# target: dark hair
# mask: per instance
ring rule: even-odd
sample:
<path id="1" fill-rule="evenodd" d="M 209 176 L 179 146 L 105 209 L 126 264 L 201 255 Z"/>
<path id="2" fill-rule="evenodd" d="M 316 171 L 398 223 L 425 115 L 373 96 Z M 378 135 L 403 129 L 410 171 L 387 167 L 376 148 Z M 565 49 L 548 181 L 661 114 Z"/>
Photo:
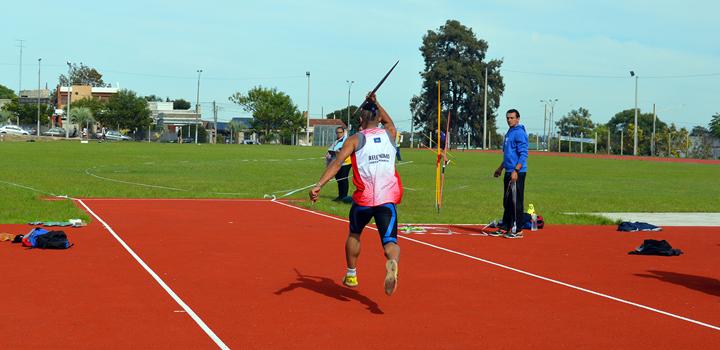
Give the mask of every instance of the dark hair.
<path id="1" fill-rule="evenodd" d="M 343 131 L 344 133 L 345 129 L 345 128 L 341 126 L 339 126 L 336 128 L 336 132 L 339 130 Z"/>
<path id="2" fill-rule="evenodd" d="M 363 104 L 361 108 L 361 117 L 365 120 L 372 121 L 376 120 L 376 119 L 378 115 L 378 109 L 377 105 L 370 101 L 366 100 Z"/>
<path id="3" fill-rule="evenodd" d="M 518 119 L 520 119 L 520 115 L 519 111 L 518 111 L 515 109 L 511 109 L 507 111 L 506 114 L 512 113 L 516 113 L 515 114 Z"/>

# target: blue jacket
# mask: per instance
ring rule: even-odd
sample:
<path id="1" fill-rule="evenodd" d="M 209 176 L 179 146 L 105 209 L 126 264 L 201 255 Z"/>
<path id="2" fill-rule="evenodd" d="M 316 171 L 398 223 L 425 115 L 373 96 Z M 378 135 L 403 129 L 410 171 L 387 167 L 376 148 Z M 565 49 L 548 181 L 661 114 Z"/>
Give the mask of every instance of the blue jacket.
<path id="1" fill-rule="evenodd" d="M 503 167 L 507 172 L 511 172 L 515 168 L 517 164 L 522 164 L 522 168 L 518 172 L 527 172 L 528 144 L 528 137 L 523 125 L 519 124 L 509 129 L 505 136 L 503 148 L 504 155 L 503 160 Z"/>

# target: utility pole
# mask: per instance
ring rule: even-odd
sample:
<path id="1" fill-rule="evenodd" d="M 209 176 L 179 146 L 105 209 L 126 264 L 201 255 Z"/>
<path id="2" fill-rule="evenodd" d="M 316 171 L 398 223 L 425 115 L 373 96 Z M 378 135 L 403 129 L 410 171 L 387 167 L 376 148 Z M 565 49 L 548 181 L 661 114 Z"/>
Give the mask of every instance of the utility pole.
<path id="1" fill-rule="evenodd" d="M 215 144 L 216 143 L 217 135 L 217 114 L 218 110 L 215 99 L 214 101 L 213 99 L 213 136 L 210 142 L 211 144 Z"/>
<path id="2" fill-rule="evenodd" d="M 309 129 L 310 109 L 310 71 L 306 71 L 307 81 L 308 85 L 307 92 L 307 102 L 306 123 L 306 145 L 310 145 L 309 140 Z"/>
<path id="3" fill-rule="evenodd" d="M 488 133 L 487 126 L 487 99 L 488 77 L 488 69 L 486 65 L 485 70 L 484 95 L 484 112 L 483 135 L 483 150 L 487 150 L 487 137 Z"/>
<path id="4" fill-rule="evenodd" d="M 65 127 L 66 134 L 66 138 L 69 138 L 69 129 L 71 110 L 71 102 L 72 90 L 71 92 L 72 85 L 72 81 L 71 74 L 72 66 L 70 62 L 66 62 L 68 66 L 68 82 L 67 103 L 67 107 L 66 124 L 62 126 Z"/>
<path id="5" fill-rule="evenodd" d="M 638 106 L 637 108 L 638 100 L 638 76 L 634 71 L 630 71 L 631 77 L 635 76 L 635 105 L 634 128 L 634 138 L 633 155 L 637 157 L 638 137 Z"/>
<path id="6" fill-rule="evenodd" d="M 608 156 L 611 152 L 611 140 L 610 136 L 611 132 L 610 131 L 608 127 L 608 134 L 607 151 Z"/>
<path id="7" fill-rule="evenodd" d="M 38 80 L 37 101 L 37 119 L 36 136 L 40 136 L 40 92 L 41 84 L 40 86 L 41 76 L 41 58 L 38 58 Z"/>
<path id="8" fill-rule="evenodd" d="M 412 115 L 411 116 L 411 122 L 410 139 L 410 143 L 411 149 L 414 148 L 414 119 Z"/>
<path id="9" fill-rule="evenodd" d="M 654 156 L 655 152 L 655 142 L 656 122 L 656 111 L 655 104 L 653 104 L 653 130 L 651 140 L 651 156 Z"/>
<path id="10" fill-rule="evenodd" d="M 351 87 L 354 82 L 355 81 L 349 80 L 345 80 L 348 85 L 348 92 L 347 111 L 346 109 L 347 115 L 347 120 L 348 134 L 351 129 L 350 118 L 350 108 L 349 110 L 350 105 Z M 411 144 L 412 142 L 412 135 L 411 137 Z"/>
<path id="11" fill-rule="evenodd" d="M 18 39 L 20 51 L 19 62 L 19 81 L 17 97 L 18 97 L 18 103 L 19 103 L 21 95 L 22 75 L 22 58 L 23 54 L 24 42 L 26 40 L 20 39 Z M 18 113 L 16 121 L 18 126 L 19 126 L 19 115 Z"/>
<path id="12" fill-rule="evenodd" d="M 470 147 L 470 142 L 471 128 L 469 122 L 467 125 L 467 148 L 469 151 Z"/>
<path id="13" fill-rule="evenodd" d="M 594 154 L 597 154 L 598 137 L 597 132 L 596 131 L 595 134 L 595 141 L 594 150 Z"/>
<path id="14" fill-rule="evenodd" d="M 620 141 L 621 155 L 624 155 L 624 137 L 624 130 L 621 129 L 621 136 Z"/>
<path id="15" fill-rule="evenodd" d="M 543 133 L 543 137 L 544 141 L 546 144 L 547 145 L 547 122 L 547 103 L 545 103 L 544 106 L 544 120 Z M 543 102 L 542 100 L 541 102 Z"/>
<path id="16" fill-rule="evenodd" d="M 200 111 L 199 98 L 200 80 L 201 74 L 204 70 L 200 69 L 198 71 L 197 69 L 198 77 L 197 85 L 196 104 L 196 116 L 195 131 L 195 144 L 198 144 L 198 131 L 199 115 Z"/>

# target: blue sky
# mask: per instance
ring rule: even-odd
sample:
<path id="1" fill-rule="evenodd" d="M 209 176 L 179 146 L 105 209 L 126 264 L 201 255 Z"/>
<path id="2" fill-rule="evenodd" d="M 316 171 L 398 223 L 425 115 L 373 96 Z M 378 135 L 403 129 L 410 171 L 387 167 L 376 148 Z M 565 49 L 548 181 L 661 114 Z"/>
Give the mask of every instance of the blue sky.
<path id="1" fill-rule="evenodd" d="M 65 3 L 53 1 L 7 2 L 0 16 L 0 83 L 16 90 L 19 84 L 19 51 L 17 39 L 24 39 L 22 89 L 37 87 L 37 57 L 43 57 L 42 85 L 56 86 L 58 74 L 66 72 L 65 61 L 82 62 L 99 70 L 106 81 L 145 95 L 152 94 L 195 101 L 198 69 L 203 69 L 199 98 L 207 116 L 213 99 L 220 103 L 220 120 L 249 114 L 227 101 L 230 94 L 257 86 L 274 87 L 289 94 L 301 110 L 307 109 L 307 71 L 311 71 L 310 113 L 314 118 L 347 105 L 347 80 L 354 80 L 351 103 L 358 104 L 396 59 L 401 62 L 378 94 L 400 129 L 409 130 L 409 99 L 420 91 L 423 62 L 418 49 L 424 34 L 454 18 L 472 29 L 477 36 L 489 42 L 488 57 L 504 59 L 503 71 L 506 87 L 499 109 L 518 108 L 530 132 L 541 132 L 543 123 L 543 99 L 556 98 L 555 119 L 580 106 L 589 109 L 595 122 L 606 122 L 618 111 L 634 106 L 634 80 L 628 75 L 631 69 L 639 74 L 639 108 L 648 112 L 656 102 L 659 117 L 683 127 L 706 126 L 713 114 L 720 111 L 720 39 L 717 27 L 718 1 L 613 1 L 597 2 L 575 1 L 313 1 L 126 1 L 120 2 L 77 1 Z"/>

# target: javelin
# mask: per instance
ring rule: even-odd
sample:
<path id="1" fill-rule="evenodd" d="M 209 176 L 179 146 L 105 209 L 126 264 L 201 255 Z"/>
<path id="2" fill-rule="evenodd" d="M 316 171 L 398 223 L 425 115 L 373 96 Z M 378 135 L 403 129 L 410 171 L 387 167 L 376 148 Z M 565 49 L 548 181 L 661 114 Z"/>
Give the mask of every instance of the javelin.
<path id="1" fill-rule="evenodd" d="M 375 94 L 376 92 L 385 81 L 397 65 L 399 63 L 399 59 L 390 69 L 376 86 L 369 95 Z M 353 118 L 358 111 L 359 110 L 363 107 L 367 100 L 367 99 L 363 101 L 363 102 L 355 111 L 353 114 Z"/>

